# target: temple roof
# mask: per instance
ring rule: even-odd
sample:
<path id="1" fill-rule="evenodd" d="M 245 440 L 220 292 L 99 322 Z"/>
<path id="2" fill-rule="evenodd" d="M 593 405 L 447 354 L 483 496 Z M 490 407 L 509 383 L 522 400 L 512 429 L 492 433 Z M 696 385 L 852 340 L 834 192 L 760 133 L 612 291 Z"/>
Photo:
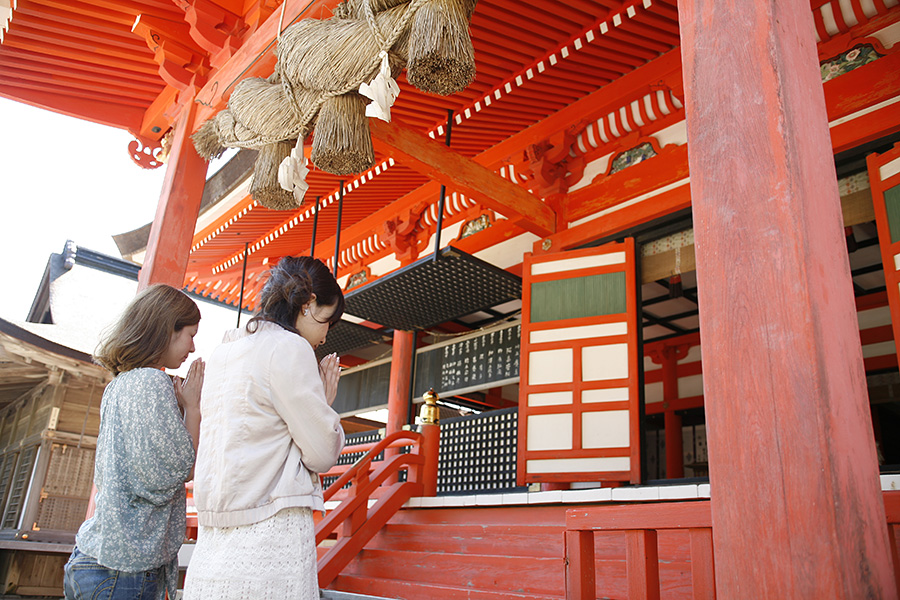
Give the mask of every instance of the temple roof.
<path id="1" fill-rule="evenodd" d="M 288 1 L 282 16 L 276 2 L 172 2 L 165 0 L 58 2 L 51 0 L 20 0 L 0 49 L 0 95 L 92 121 L 124 128 L 139 136 L 144 145 L 157 143 L 169 123 L 163 122 L 178 105 L 180 95 L 194 87 L 173 87 L 193 72 L 200 99 L 212 87 L 233 89 L 235 79 L 224 79 L 242 51 L 257 55 L 240 77 L 271 75 L 273 40 L 261 38 L 300 18 L 329 18 L 337 1 L 322 0 L 312 3 Z M 394 120 L 416 132 L 442 140 L 448 108 L 455 112 L 451 148 L 462 156 L 473 157 L 674 48 L 678 41 L 677 14 L 674 1 L 575 0 L 539 2 L 479 1 L 469 27 L 476 55 L 476 78 L 464 91 L 445 97 L 420 92 L 400 76 L 401 93 L 392 111 Z M 264 209 L 245 195 L 196 236 L 188 280 L 198 291 L 233 301 L 234 282 L 240 278 L 241 265 L 234 260 L 248 239 L 254 241 L 248 272 L 254 274 L 265 268 L 264 261 L 310 247 L 312 223 L 311 203 L 288 213 Z M 432 203 L 437 193 L 429 184 L 428 177 L 376 141 L 376 166 L 365 174 L 341 178 L 317 169 L 310 173 L 308 199 L 323 198 L 316 239 L 325 241 L 336 233 L 339 179 L 345 179 L 346 200 L 341 222 L 344 230 L 407 194 L 420 193 Z M 243 29 L 236 24 L 230 43 L 239 48 L 229 62 L 200 47 L 187 22 L 191 4 L 196 11 L 243 18 Z M 225 92 L 219 102 L 205 109 L 204 118 L 224 107 Z M 524 149 L 510 146 L 501 160 Z"/>
<path id="2" fill-rule="evenodd" d="M 393 233 L 405 227 L 416 232 L 408 264 L 420 256 L 436 226 L 438 193 L 442 183 L 448 187 L 444 226 L 488 219 L 492 233 L 461 242 L 459 248 L 470 253 L 514 239 L 537 243 L 557 226 L 570 227 L 603 206 L 603 195 L 640 194 L 640 178 L 657 177 L 659 170 L 648 169 L 607 188 L 589 185 L 604 173 L 584 172 L 585 162 L 632 149 L 648 136 L 684 121 L 676 0 L 547 0 L 539 2 L 479 0 L 469 23 L 476 68 L 475 80 L 460 92 L 445 97 L 422 92 L 408 82 L 404 71 L 398 78 L 400 90 L 389 125 L 370 118 L 375 154 L 374 167 L 360 174 L 339 176 L 314 168 L 308 175 L 309 190 L 300 209 L 281 211 L 267 209 L 249 197 L 246 165 L 224 188 L 210 191 L 195 233 L 185 283 L 193 291 L 235 304 L 245 281 L 245 302 L 252 307 L 267 267 L 282 256 L 309 253 L 315 235 L 315 255 L 330 261 L 338 245 L 338 276 L 364 276 L 370 263 L 392 259 L 403 245 Z M 15 6 L 0 48 L 0 96 L 129 130 L 137 137 L 131 154 L 146 167 L 159 163 L 162 140 L 186 102 L 195 102 L 198 115 L 194 128 L 223 109 L 238 82 L 250 77 L 267 77 L 273 74 L 278 33 L 302 19 L 331 19 L 338 0 L 144 0 L 77 2 L 22 0 Z M 850 1 L 853 10 L 836 18 L 837 1 L 812 0 L 819 53 L 838 52 L 842 36 L 855 26 L 874 30 L 891 22 L 893 8 Z M 687 178 L 686 153 L 682 138 L 669 148 L 670 163 L 680 169 L 656 187 Z M 132 232 L 117 237 L 123 256 L 139 256 L 147 232 Z M 444 141 L 448 111 L 453 113 L 449 155 L 433 149 Z M 342 188 L 344 200 L 338 241 L 338 206 Z M 248 248 L 246 278 L 242 278 L 244 249 Z M 493 260 L 494 264 L 508 270 L 514 263 Z"/>

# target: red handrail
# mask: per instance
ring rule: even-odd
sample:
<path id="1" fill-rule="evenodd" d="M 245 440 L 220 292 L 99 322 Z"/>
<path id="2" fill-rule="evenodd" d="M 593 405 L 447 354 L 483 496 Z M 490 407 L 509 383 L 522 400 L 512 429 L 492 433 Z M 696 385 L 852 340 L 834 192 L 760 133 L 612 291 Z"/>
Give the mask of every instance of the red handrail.
<path id="1" fill-rule="evenodd" d="M 434 477 L 425 470 L 431 465 L 436 472 L 436 425 L 431 425 L 435 430 L 429 430 L 428 435 L 405 431 L 396 432 L 377 443 L 363 445 L 371 448 L 333 483 L 323 494 L 326 501 L 331 498 L 348 483 L 352 482 L 349 496 L 316 525 L 316 545 L 320 544 L 340 526 L 344 526 L 336 544 L 318 560 L 319 587 L 327 587 L 362 548 L 408 499 L 417 494 L 421 495 L 426 488 L 424 481 L 429 481 Z M 371 463 L 385 448 L 413 445 L 411 452 L 387 457 L 378 468 L 373 470 Z M 391 484 L 371 510 L 368 505 L 369 498 L 389 479 Z M 408 469 L 407 482 L 396 482 L 396 476 L 401 469 Z M 360 452 L 361 446 L 345 448 L 344 454 Z M 423 456 L 423 449 L 435 455 L 431 457 Z"/>
<path id="2" fill-rule="evenodd" d="M 691 589 L 693 598 L 714 600 L 716 596 L 710 500 L 694 501 L 657 503 L 638 505 L 617 505 L 574 508 L 566 510 L 565 552 L 567 600 L 593 600 L 597 596 L 595 574 L 596 567 L 594 534 L 598 532 L 624 532 L 626 548 L 626 570 L 628 597 L 658 600 L 660 596 L 659 560 L 657 542 L 657 530 L 686 529 L 690 536 Z"/>
<path id="3" fill-rule="evenodd" d="M 368 466 L 384 449 L 390 447 L 414 445 L 418 453 L 422 440 L 422 434 L 408 431 L 400 431 L 387 436 L 379 442 L 347 447 L 341 453 L 346 454 L 359 452 L 368 447 L 372 448 L 364 456 L 359 459 L 333 483 L 324 491 L 324 500 L 328 501 L 334 494 L 345 486 L 364 466 Z M 396 443 L 406 439 L 406 442 Z M 328 475 L 330 472 L 322 475 Z"/>
<path id="4" fill-rule="evenodd" d="M 395 456 L 386 461 L 382 467 L 374 472 L 373 477 L 364 481 L 355 494 L 347 499 L 338 507 L 333 510 L 319 523 L 316 533 L 316 545 L 322 542 L 341 523 L 352 516 L 353 512 L 367 504 L 369 498 L 374 490 L 381 486 L 384 481 L 407 465 L 420 465 L 424 463 L 424 458 L 415 454 L 404 454 Z M 409 481 L 409 483 L 420 484 L 415 481 Z"/>

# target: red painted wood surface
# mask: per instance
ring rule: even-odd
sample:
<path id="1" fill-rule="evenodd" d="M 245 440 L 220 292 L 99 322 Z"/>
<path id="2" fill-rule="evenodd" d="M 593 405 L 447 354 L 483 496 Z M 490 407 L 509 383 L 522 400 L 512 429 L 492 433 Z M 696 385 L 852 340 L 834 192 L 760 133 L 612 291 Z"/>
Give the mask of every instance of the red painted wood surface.
<path id="1" fill-rule="evenodd" d="M 386 435 L 400 431 L 407 422 L 408 418 L 409 388 L 413 354 L 415 350 L 416 334 L 412 332 L 395 330 L 393 334 L 392 357 L 389 385 L 388 408 L 388 420 L 386 426 Z M 396 453 L 395 449 L 388 453 Z"/>
<path id="2" fill-rule="evenodd" d="M 659 600 L 660 596 L 659 569 L 659 563 L 657 541 L 657 532 L 653 530 L 635 530 L 626 532 L 626 564 L 629 598 L 643 598 L 649 600 Z"/>
<path id="3" fill-rule="evenodd" d="M 877 104 L 897 95 L 900 90 L 900 53 L 895 45 L 893 53 L 827 82 L 824 87 L 826 100 L 829 110 L 829 119 L 834 120 Z M 898 131 L 900 131 L 900 111 L 895 104 L 892 104 L 831 128 L 831 139 L 835 153 L 842 152 Z"/>
<path id="4" fill-rule="evenodd" d="M 565 531 L 566 553 L 566 598 L 594 600 L 596 588 L 594 549 L 594 541 L 592 532 L 586 531 Z"/>
<path id="5" fill-rule="evenodd" d="M 412 600 L 456 598 L 565 598 L 565 511 L 574 505 L 531 505 L 495 508 L 423 509 L 402 509 L 342 573 L 331 588 Z M 687 532 L 661 531 L 659 535 L 660 583 L 664 595 L 669 598 L 689 598 L 691 585 L 690 540 Z M 593 545 L 595 555 L 594 570 L 597 580 L 596 597 L 628 598 L 625 565 L 625 536 L 620 531 L 596 536 Z"/>
<path id="6" fill-rule="evenodd" d="M 666 407 L 664 414 L 666 477 L 670 479 L 682 478 L 684 473 L 682 422 L 681 415 L 669 407 L 674 405 L 675 401 L 679 399 L 678 382 L 678 353 L 676 348 L 670 347 L 664 350 L 662 354 L 663 386 L 664 403 Z"/>
<path id="7" fill-rule="evenodd" d="M 895 598 L 897 594 L 886 531 L 850 277 L 811 17 L 806 1 L 793 0 L 775 3 L 723 3 L 712 0 L 679 1 L 691 178 L 704 351 L 704 393 L 708 426 L 717 588 L 723 598 L 769 597 L 776 592 L 783 598 Z"/>
<path id="8" fill-rule="evenodd" d="M 887 519 L 889 536 L 893 563 L 898 585 L 900 588 L 900 530 L 900 495 L 900 491 L 884 492 L 885 508 Z"/>
<path id="9" fill-rule="evenodd" d="M 190 137 L 191 127 L 195 113 L 195 104 L 189 102 L 178 120 L 158 206 L 151 229 L 144 261 L 139 274 L 139 290 L 156 283 L 165 283 L 180 289 L 183 285 L 193 236 L 206 179 L 207 164 L 196 152 Z"/>
<path id="10" fill-rule="evenodd" d="M 424 452 L 437 453 L 438 444 L 423 444 L 424 436 L 414 432 L 400 431 L 387 436 L 373 445 L 363 458 L 356 462 L 327 488 L 323 496 L 326 501 L 335 497 L 348 481 L 353 481 L 346 498 L 325 517 L 316 523 L 315 538 L 317 545 L 337 534 L 337 543 L 319 556 L 317 564 L 319 587 L 326 587 L 365 545 L 411 497 L 424 495 L 425 464 L 437 466 L 436 456 L 429 456 L 427 462 Z M 408 454 L 386 456 L 382 462 L 373 463 L 374 458 L 399 442 L 413 445 Z M 407 481 L 398 482 L 399 470 L 407 470 Z M 372 507 L 368 506 L 369 499 L 379 498 Z M 341 453 L 349 453 L 358 449 L 346 448 Z M 435 473 L 427 479 L 437 479 Z"/>
<path id="11" fill-rule="evenodd" d="M 482 205 L 496 210 L 524 229 L 543 236 L 556 230 L 556 216 L 550 207 L 522 187 L 497 175 L 487 168 L 459 154 L 443 145 L 396 121 L 389 124 L 374 118 L 370 123 L 373 141 L 382 151 L 432 179 L 454 188 L 479 201 Z"/>
<path id="12" fill-rule="evenodd" d="M 690 185 L 685 181 L 684 185 L 678 186 L 644 201 L 561 231 L 548 237 L 550 250 L 543 250 L 542 242 L 536 242 L 532 251 L 535 255 L 549 251 L 554 252 L 578 247 L 587 243 L 648 222 L 660 217 L 691 207 Z"/>
<path id="13" fill-rule="evenodd" d="M 642 529 L 674 529 L 707 528 L 712 527 L 710 503 L 706 500 L 697 502 L 653 503 L 626 505 L 605 505 L 568 509 L 566 516 L 566 529 L 577 530 L 612 531 Z"/>
<path id="14" fill-rule="evenodd" d="M 693 593 L 694 600 L 699 600 L 703 599 L 714 600 L 716 596 L 712 530 L 708 528 L 689 528 L 691 548 L 691 569 Z"/>

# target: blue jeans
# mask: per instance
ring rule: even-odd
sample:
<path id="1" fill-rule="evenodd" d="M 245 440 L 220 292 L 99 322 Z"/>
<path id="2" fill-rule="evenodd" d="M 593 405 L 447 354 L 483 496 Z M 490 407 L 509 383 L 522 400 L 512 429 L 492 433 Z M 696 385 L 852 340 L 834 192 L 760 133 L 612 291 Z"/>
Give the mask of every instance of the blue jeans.
<path id="1" fill-rule="evenodd" d="M 80 552 L 76 546 L 65 567 L 64 580 L 65 600 L 154 600 L 157 596 L 159 585 L 165 585 L 165 581 L 160 581 L 161 569 L 139 572 L 125 572 L 107 568 L 98 564 L 95 559 Z"/>

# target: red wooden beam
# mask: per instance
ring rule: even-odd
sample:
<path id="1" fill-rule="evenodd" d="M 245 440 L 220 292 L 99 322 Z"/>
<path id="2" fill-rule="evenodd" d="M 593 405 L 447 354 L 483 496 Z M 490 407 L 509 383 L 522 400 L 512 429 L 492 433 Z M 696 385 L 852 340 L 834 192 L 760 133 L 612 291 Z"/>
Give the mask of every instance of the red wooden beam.
<path id="1" fill-rule="evenodd" d="M 37 86 L 30 88 L 16 85 L 12 82 L 5 80 L 0 80 L 0 96 L 35 107 L 113 127 L 128 129 L 139 126 L 144 110 L 139 106 L 116 105 L 110 103 L 109 99 L 95 98 L 61 97 L 56 93 L 46 91 L 46 86 L 41 88 Z"/>
<path id="2" fill-rule="evenodd" d="M 724 598 L 769 597 L 774 589 L 789 597 L 830 598 L 897 597 L 887 535 L 851 281 L 816 47 L 801 33 L 814 31 L 808 0 L 726 3 L 713 0 L 679 0 L 698 286 L 700 292 L 705 406 L 707 419 L 717 589 Z"/>
<path id="3" fill-rule="evenodd" d="M 693 593 L 693 600 L 712 600 L 716 599 L 715 577 L 712 532 L 711 528 L 689 528 L 691 551 L 691 569 Z"/>
<path id="4" fill-rule="evenodd" d="M 400 124 L 396 120 L 389 124 L 373 118 L 370 123 L 373 141 L 378 143 L 379 150 L 393 155 L 395 159 L 441 183 L 463 192 L 483 205 L 499 212 L 524 229 L 545 237 L 556 230 L 556 215 L 550 207 L 518 185 L 502 178 L 489 169 L 452 151 L 442 144 Z"/>
<path id="5" fill-rule="evenodd" d="M 566 510 L 566 528 L 573 530 L 617 531 L 644 529 L 675 529 L 708 528 L 712 527 L 710 502 L 706 500 L 680 502 L 621 505 L 591 506 L 574 508 Z"/>
<path id="6" fill-rule="evenodd" d="M 626 531 L 626 568 L 628 583 L 629 598 L 640 598 L 648 600 L 659 600 L 660 596 L 659 567 L 657 532 L 653 530 L 641 529 L 643 530 Z"/>
<path id="7" fill-rule="evenodd" d="M 174 139 L 156 214 L 152 224 L 145 260 L 139 274 L 139 288 L 143 289 L 154 283 L 165 283 L 178 288 L 183 287 L 192 239 L 204 187 L 207 168 L 206 162 L 196 152 L 190 137 L 190 127 L 197 105 L 189 102 L 176 122 Z"/>
<path id="8" fill-rule="evenodd" d="M 594 536 L 592 531 L 575 531 L 565 531 L 566 557 L 566 600 L 596 600 L 596 569 L 594 555 Z"/>
<path id="9" fill-rule="evenodd" d="M 386 424 L 386 436 L 401 430 L 407 424 L 410 380 L 413 356 L 416 344 L 416 332 L 395 330 L 393 334 L 392 357 L 389 386 L 388 407 L 388 420 Z"/>

